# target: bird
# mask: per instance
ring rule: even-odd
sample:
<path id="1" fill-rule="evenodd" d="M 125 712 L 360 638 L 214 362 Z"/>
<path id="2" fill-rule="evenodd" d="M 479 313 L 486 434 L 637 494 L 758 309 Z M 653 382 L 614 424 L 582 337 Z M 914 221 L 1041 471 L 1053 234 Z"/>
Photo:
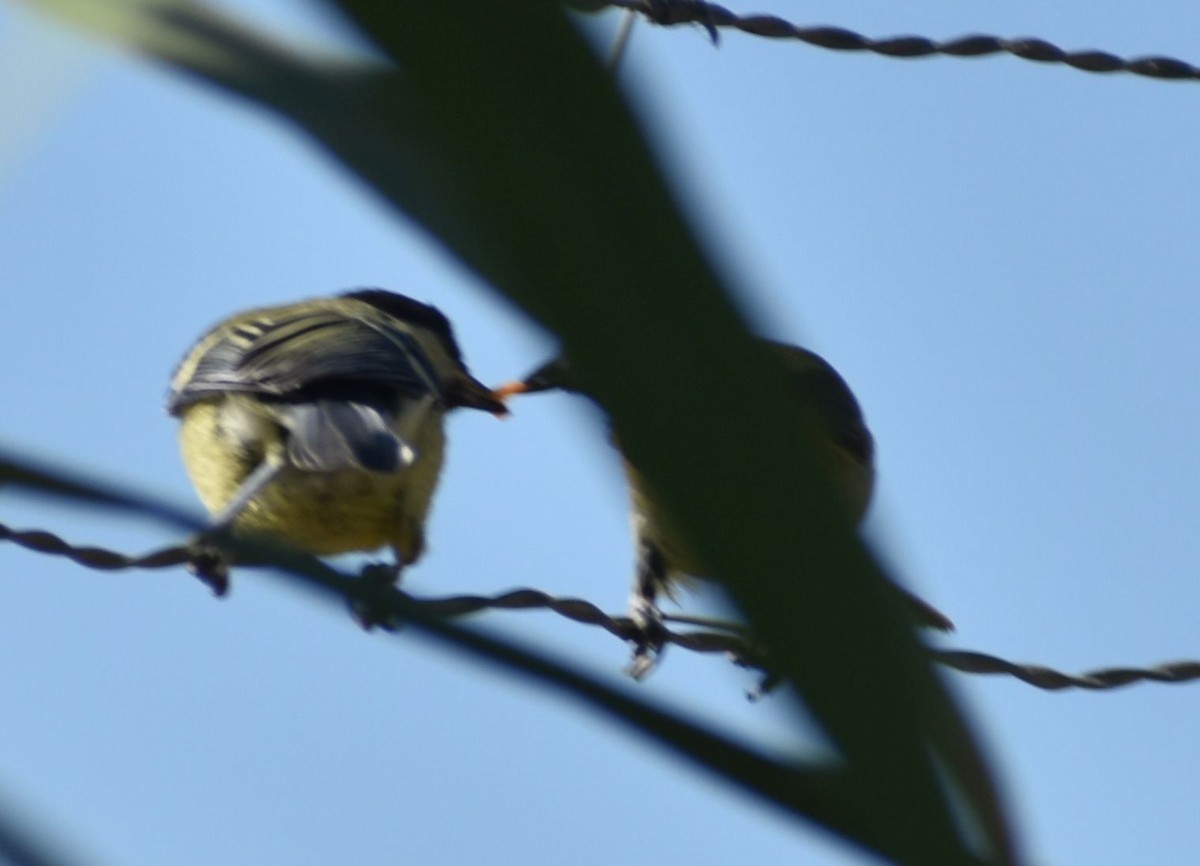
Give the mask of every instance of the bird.
<path id="1" fill-rule="evenodd" d="M 778 365 L 795 399 L 809 404 L 816 417 L 823 455 L 851 520 L 858 526 L 866 515 L 875 485 L 875 443 L 856 397 L 836 369 L 816 353 L 796 345 L 764 339 L 759 342 Z M 639 631 L 628 672 L 638 680 L 652 670 L 662 649 L 663 617 L 658 603 L 661 595 L 674 599 L 679 588 L 692 586 L 695 581 L 715 579 L 674 528 L 669 514 L 657 503 L 640 471 L 622 454 L 622 463 L 630 491 L 636 549 L 636 565 L 629 605 L 630 617 Z M 567 356 L 561 353 L 520 380 L 502 384 L 495 392 L 505 400 L 517 394 L 562 390 L 591 398 L 577 381 Z M 954 630 L 952 621 L 931 605 L 901 587 L 892 585 L 904 600 L 916 624 L 944 631 Z M 621 448 L 610 433 L 614 446 Z"/>
<path id="2" fill-rule="evenodd" d="M 191 347 L 172 375 L 166 410 L 180 420 L 179 437 L 184 466 L 212 519 L 207 538 L 226 532 L 267 536 L 319 557 L 390 546 L 395 562 L 382 572 L 392 583 L 424 553 L 426 523 L 447 448 L 443 420 L 450 410 L 469 407 L 503 417 L 508 411 L 498 396 L 470 374 L 448 320 L 437 308 L 392 291 L 365 287 L 333 296 L 239 312 L 211 328 Z M 213 588 L 223 591 L 218 567 Z"/>

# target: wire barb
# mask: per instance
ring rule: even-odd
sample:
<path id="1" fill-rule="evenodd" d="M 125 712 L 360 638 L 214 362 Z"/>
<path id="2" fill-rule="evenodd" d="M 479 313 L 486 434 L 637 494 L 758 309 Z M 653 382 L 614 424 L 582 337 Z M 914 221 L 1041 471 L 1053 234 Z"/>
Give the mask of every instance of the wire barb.
<path id="1" fill-rule="evenodd" d="M 1200 80 L 1200 68 L 1179 59 L 1161 56 L 1126 59 L 1111 53 L 1097 50 L 1067 51 L 1045 40 L 1034 38 L 1008 39 L 992 35 L 972 34 L 942 42 L 919 36 L 902 36 L 874 39 L 844 28 L 825 26 L 799 26 L 774 15 L 758 14 L 740 16 L 723 6 L 701 0 L 565 0 L 570 7 L 583 12 L 597 12 L 607 8 L 620 8 L 640 14 L 650 22 L 663 26 L 698 24 L 708 30 L 716 43 L 717 28 L 730 28 L 765 38 L 798 40 L 812 46 L 838 51 L 864 51 L 887 57 L 910 59 L 939 55 L 963 58 L 980 57 L 1003 53 L 1036 63 L 1061 64 L 1082 71 L 1101 74 L 1121 72 L 1163 80 Z"/>
<path id="2" fill-rule="evenodd" d="M 1183 683 L 1200 679 L 1200 661 L 1173 661 L 1146 668 L 1120 667 L 1099 669 L 1074 675 L 1031 663 L 1017 663 L 976 651 L 928 648 L 930 660 L 965 674 L 1006 675 L 1046 691 L 1077 689 L 1094 691 L 1111 690 L 1140 682 Z M 445 618 L 463 617 L 490 610 L 547 610 L 580 624 L 598 627 L 627 642 L 637 642 L 644 634 L 628 616 L 608 614 L 590 601 L 573 597 L 557 597 L 533 588 L 518 588 L 490 596 L 469 594 L 421 599 L 389 586 L 386 591 L 401 596 L 406 607 L 418 609 L 427 615 Z M 140 556 L 130 556 L 95 546 L 73 545 L 50 532 L 39 530 L 17 530 L 0 523 L 0 542 L 7 541 L 36 553 L 60 556 L 85 567 L 102 571 L 194 567 L 204 551 L 193 543 L 169 546 Z M 759 685 L 748 693 L 753 700 L 763 696 L 779 685 L 765 649 L 746 635 L 743 624 L 670 615 L 664 621 L 705 626 L 701 630 L 673 631 L 663 625 L 661 641 L 699 654 L 724 654 L 736 664 L 761 673 Z"/>

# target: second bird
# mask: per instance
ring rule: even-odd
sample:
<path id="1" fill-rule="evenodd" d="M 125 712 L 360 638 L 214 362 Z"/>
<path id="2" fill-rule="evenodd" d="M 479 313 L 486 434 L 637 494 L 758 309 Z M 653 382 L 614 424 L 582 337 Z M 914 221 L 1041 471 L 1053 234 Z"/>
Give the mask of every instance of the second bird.
<path id="1" fill-rule="evenodd" d="M 874 443 L 856 398 L 838 372 L 817 354 L 796 346 L 764 340 L 763 345 L 779 364 L 796 399 L 805 402 L 813 409 L 824 446 L 825 462 L 854 522 L 863 520 L 873 492 L 875 476 Z M 638 557 L 629 613 L 646 634 L 636 647 L 630 673 L 641 677 L 651 668 L 660 646 L 653 633 L 662 627 L 657 598 L 692 579 L 713 577 L 673 527 L 670 517 L 657 505 L 639 471 L 626 460 L 624 466 L 630 484 Z M 522 381 L 502 386 L 498 392 L 505 395 L 553 390 L 581 392 L 565 357 L 560 356 L 539 368 Z M 954 627 L 950 620 L 926 602 L 898 587 L 918 624 L 946 631 Z"/>

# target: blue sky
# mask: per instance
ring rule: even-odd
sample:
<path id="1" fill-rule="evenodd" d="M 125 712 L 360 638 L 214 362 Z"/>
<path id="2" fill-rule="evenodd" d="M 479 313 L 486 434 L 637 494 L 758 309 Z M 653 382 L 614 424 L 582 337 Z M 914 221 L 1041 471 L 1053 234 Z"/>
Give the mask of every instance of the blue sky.
<path id="1" fill-rule="evenodd" d="M 1200 237 L 1198 84 L 1087 74 L 1009 59 L 897 61 L 727 33 L 715 50 L 698 29 L 638 28 L 623 75 L 695 220 L 766 332 L 820 350 L 855 387 L 879 444 L 880 486 L 867 531 L 896 573 L 957 621 L 958 634 L 937 642 L 1073 671 L 1199 657 L 1200 543 L 1196 526 Z M 0 802 L 30 817 L 83 862 L 98 864 L 359 863 L 864 862 L 856 853 L 786 821 L 557 698 L 475 667 L 410 635 L 363 634 L 345 615 L 259 573 L 236 574 L 232 596 L 218 603 L 182 571 L 101 574 L 0 544 L 0 681 L 9 684 L 0 743 Z M 542 360 L 554 343 L 289 129 L 221 96 L 59 30 L 12 3 L 0 3 L 0 419 L 0 445 L 193 505 L 163 401 L 171 368 L 198 333 L 235 310 L 372 284 L 434 302 L 452 318 L 473 371 L 486 382 L 515 377 Z M 1111 693 L 1043 693 L 1014 681 L 950 675 L 994 756 L 1036 864 L 1189 862 L 1197 847 L 1200 686 L 1143 685 Z M 621 609 L 631 557 L 622 484 L 593 413 L 568 397 L 518 403 L 514 418 L 457 417 L 426 559 L 405 578 L 416 593 L 492 592 L 527 585 Z M 737 9 L 885 34 L 1040 36 L 1063 46 L 1200 59 L 1193 4 L 997 3 L 737 5 Z M 819 749 L 786 731 L 779 701 L 746 704 L 747 675 L 719 660 L 674 652 L 639 692 L 790 749 Z M 66 508 L 0 490 L 0 521 L 137 553 L 176 540 L 163 530 L 124 517 Z M 614 639 L 545 614 L 490 615 L 488 625 L 585 665 L 618 684 L 625 651 Z M 224 4 L 300 34 L 320 32 L 302 3 L 261 0 Z"/>

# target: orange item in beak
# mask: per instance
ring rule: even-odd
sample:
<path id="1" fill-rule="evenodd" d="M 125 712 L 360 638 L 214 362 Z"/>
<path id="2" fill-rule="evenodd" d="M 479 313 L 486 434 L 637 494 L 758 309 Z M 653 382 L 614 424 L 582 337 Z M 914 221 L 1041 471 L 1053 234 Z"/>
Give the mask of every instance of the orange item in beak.
<path id="1" fill-rule="evenodd" d="M 528 387 L 525 382 L 517 381 L 511 381 L 500 386 L 493 391 L 497 399 L 502 402 L 512 395 L 524 393 L 528 391 Z"/>

